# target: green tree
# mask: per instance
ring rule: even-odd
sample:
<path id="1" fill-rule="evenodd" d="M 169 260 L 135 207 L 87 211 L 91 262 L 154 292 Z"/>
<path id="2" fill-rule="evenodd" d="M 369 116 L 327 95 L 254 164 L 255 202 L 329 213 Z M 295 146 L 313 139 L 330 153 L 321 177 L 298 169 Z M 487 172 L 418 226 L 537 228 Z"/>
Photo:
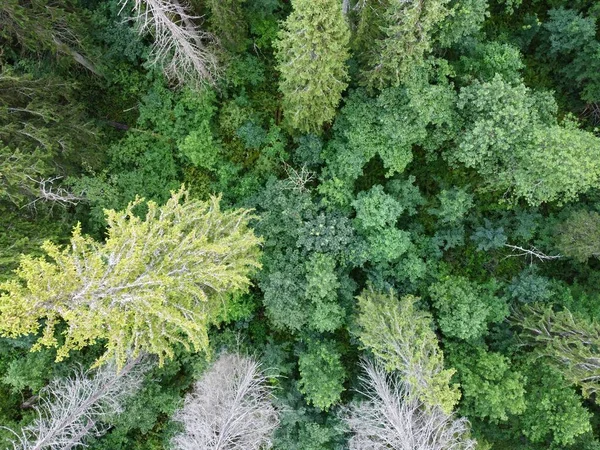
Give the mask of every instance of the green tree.
<path id="1" fill-rule="evenodd" d="M 292 0 L 293 11 L 286 20 L 275 44 L 278 69 L 281 75 L 279 88 L 283 95 L 283 107 L 285 119 L 291 128 L 304 132 L 319 131 L 324 123 L 329 123 L 333 118 L 348 80 L 346 62 L 349 56 L 348 49 L 350 33 L 342 12 L 341 3 L 337 0 Z"/>
<path id="2" fill-rule="evenodd" d="M 358 48 L 364 53 L 365 66 L 362 74 L 365 84 L 371 88 L 382 89 L 391 86 L 397 86 L 405 82 L 408 76 L 415 66 L 422 65 L 425 57 L 432 48 L 434 28 L 444 19 L 447 13 L 446 4 L 448 0 L 422 0 L 416 1 L 370 0 L 362 3 L 361 14 L 365 15 L 358 27 L 364 36 L 359 36 Z"/>
<path id="3" fill-rule="evenodd" d="M 600 215 L 596 212 L 582 209 L 574 212 L 557 226 L 555 234 L 557 239 L 556 246 L 563 255 L 571 257 L 580 262 L 585 262 L 591 257 L 600 258 Z"/>
<path id="4" fill-rule="evenodd" d="M 133 211 L 143 200 L 132 201 L 124 211 L 107 210 L 108 233 L 106 241 L 101 243 L 82 235 L 80 226 L 74 228 L 70 246 L 63 249 L 47 241 L 43 247 L 48 257 L 24 257 L 14 279 L 0 284 L 0 332 L 5 336 L 14 337 L 43 330 L 35 346 L 59 347 L 57 360 L 67 357 L 70 351 L 101 341 L 105 343 L 105 351 L 98 364 L 114 356 L 121 365 L 130 353 L 135 355 L 145 352 L 158 355 L 161 361 L 173 355 L 173 347 L 177 342 L 198 350 L 206 350 L 208 345 L 207 328 L 215 319 L 229 292 L 247 289 L 249 282 L 248 273 L 258 267 L 259 241 L 248 227 L 249 213 L 244 210 L 221 212 L 218 197 L 204 203 L 190 199 L 182 187 L 163 207 L 148 201 L 146 217 L 141 220 Z M 62 328 L 61 320 L 67 324 L 60 340 L 55 333 Z"/>
<path id="5" fill-rule="evenodd" d="M 319 342 L 313 340 L 309 340 L 307 350 L 300 355 L 298 362 L 300 374 L 299 389 L 306 397 L 308 402 L 322 410 L 326 410 L 339 401 L 341 393 L 344 391 L 343 383 L 346 377 L 345 370 L 341 363 L 341 356 L 334 341 L 326 340 Z"/>
<path id="6" fill-rule="evenodd" d="M 441 330 L 446 336 L 469 340 L 478 338 L 486 334 L 488 323 L 500 322 L 509 314 L 508 307 L 504 300 L 494 295 L 495 285 L 481 286 L 461 276 L 448 276 L 430 286 L 429 291 L 433 304 L 438 311 L 438 322 Z"/>
<path id="7" fill-rule="evenodd" d="M 526 305 L 513 319 L 522 330 L 522 337 L 527 344 L 533 345 L 537 352 L 541 355 L 548 358 L 568 381 L 580 387 L 584 396 L 588 397 L 597 394 L 600 390 L 600 323 L 575 316 L 568 310 L 556 312 L 550 307 L 545 307 L 538 305 Z"/>
<path id="8" fill-rule="evenodd" d="M 448 414 L 461 397 L 457 385 L 450 385 L 450 379 L 455 371 L 451 369 L 444 369 L 443 354 L 439 348 L 437 339 L 432 327 L 432 320 L 429 314 L 416 308 L 415 304 L 418 299 L 413 296 L 405 296 L 398 299 L 392 290 L 387 295 L 371 290 L 365 290 L 358 298 L 359 313 L 357 321 L 360 328 L 359 337 L 364 347 L 380 359 L 388 371 L 398 371 L 405 382 L 411 385 L 411 391 L 416 394 L 425 405 L 438 406 Z"/>
<path id="9" fill-rule="evenodd" d="M 556 200 L 564 202 L 575 198 L 595 185 L 600 177 L 600 139 L 591 133 L 578 129 L 576 124 L 570 120 L 565 120 L 562 125 L 558 125 L 555 118 L 557 107 L 553 99 L 546 94 L 532 92 L 522 84 L 512 85 L 496 75 L 492 81 L 483 83 L 477 82 L 461 90 L 458 105 L 464 119 L 464 129 L 458 138 L 458 147 L 447 155 L 451 164 L 461 163 L 478 171 L 491 189 L 505 192 L 515 198 L 524 198 L 531 206 Z"/>
<path id="10" fill-rule="evenodd" d="M 457 371 L 457 375 L 462 391 L 461 412 L 468 417 L 475 418 L 487 419 L 494 423 L 508 421 L 509 415 L 520 414 L 525 410 L 524 390 L 525 379 L 521 372 L 513 368 L 509 359 L 501 354 L 487 351 L 483 348 L 460 344 L 445 346 L 448 361 Z"/>

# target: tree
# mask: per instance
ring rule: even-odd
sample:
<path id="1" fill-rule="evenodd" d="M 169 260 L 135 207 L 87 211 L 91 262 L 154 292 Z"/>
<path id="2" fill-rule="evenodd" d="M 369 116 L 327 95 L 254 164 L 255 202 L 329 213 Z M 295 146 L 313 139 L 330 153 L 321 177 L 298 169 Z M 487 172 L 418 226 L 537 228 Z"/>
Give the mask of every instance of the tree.
<path id="1" fill-rule="evenodd" d="M 600 177 L 600 139 L 591 133 L 578 129 L 576 124 L 568 119 L 558 126 L 555 116 L 557 107 L 553 99 L 546 94 L 531 92 L 524 84 L 512 85 L 504 80 L 497 74 L 491 82 L 476 82 L 460 91 L 458 107 L 464 117 L 464 128 L 458 139 L 458 148 L 446 155 L 453 166 L 458 162 L 475 169 L 485 179 L 488 187 L 494 190 L 505 191 L 504 196 L 516 199 L 522 198 L 533 206 L 557 200 L 561 202 L 572 200 L 595 185 Z"/>
<path id="2" fill-rule="evenodd" d="M 184 431 L 173 438 L 172 443 L 177 450 L 257 450 L 271 447 L 271 434 L 279 424 L 278 412 L 272 403 L 273 397 L 272 388 L 268 383 L 268 379 L 255 359 L 237 354 L 223 353 L 195 385 L 193 391 L 187 395 L 183 407 L 175 414 L 174 419 L 183 425 Z"/>
<path id="3" fill-rule="evenodd" d="M 433 39 L 432 35 L 436 27 L 445 17 L 448 11 L 445 6 L 448 0 L 411 0 L 407 1 L 387 0 L 382 1 L 374 0 L 367 0 L 359 3 L 362 7 L 361 14 L 365 15 L 359 26 L 359 30 L 363 30 L 364 36 L 359 36 L 359 48 L 366 53 L 363 57 L 366 66 L 362 75 L 365 84 L 372 88 L 382 89 L 391 86 L 397 86 L 407 81 L 407 77 L 415 66 L 422 65 L 426 54 L 431 50 Z"/>
<path id="4" fill-rule="evenodd" d="M 478 338 L 486 334 L 488 323 L 500 322 L 509 314 L 508 308 L 504 300 L 494 296 L 494 284 L 487 286 L 481 286 L 461 276 L 448 276 L 430 286 L 429 291 L 434 305 L 438 311 L 438 322 L 441 330 L 446 336 L 469 340 Z"/>
<path id="5" fill-rule="evenodd" d="M 98 132 L 91 124 L 77 98 L 76 84 L 54 76 L 46 76 L 35 79 L 31 76 L 18 74 L 8 67 L 3 67 L 0 77 L 0 165 L 0 200 L 7 200 L 18 206 L 24 206 L 23 202 L 32 200 L 40 196 L 39 182 L 54 176 L 63 176 L 72 172 L 84 165 L 93 168 L 98 166 Z"/>
<path id="6" fill-rule="evenodd" d="M 214 84 L 217 78 L 219 66 L 215 51 L 210 47 L 215 45 L 215 38 L 210 34 L 201 30 L 193 21 L 197 18 L 190 13 L 185 5 L 176 0 L 135 0 L 133 10 L 135 14 L 133 18 L 141 35 L 150 32 L 155 36 L 150 59 L 151 64 L 161 66 L 167 78 L 174 80 L 180 84 L 187 84 L 193 88 L 198 88 L 207 83 Z M 125 7 L 127 3 L 123 0 L 120 2 Z"/>
<path id="7" fill-rule="evenodd" d="M 172 345 L 180 343 L 202 351 L 208 346 L 207 328 L 214 320 L 229 293 L 246 289 L 249 284 L 248 276 L 251 270 L 258 267 L 259 241 L 248 227 L 249 216 L 247 210 L 220 211 L 218 197 L 205 202 L 189 199 L 187 191 L 182 187 L 179 192 L 174 192 L 167 203 L 160 207 L 155 202 L 147 202 L 147 212 L 144 220 L 135 215 L 134 210 L 142 204 L 142 199 L 136 199 L 123 211 L 106 210 L 108 229 L 106 242 L 101 243 L 82 235 L 80 225 L 74 228 L 70 246 L 63 249 L 47 241 L 43 246 L 48 258 L 24 256 L 14 279 L 0 284 L 0 333 L 12 337 L 44 330 L 35 346 L 59 347 L 57 360 L 67 357 L 70 351 L 101 341 L 105 341 L 106 349 L 98 364 L 114 356 L 120 366 L 130 353 L 137 355 L 144 352 L 159 355 L 160 362 L 173 355 Z M 61 321 L 67 323 L 60 342 L 55 335 Z"/>
<path id="8" fill-rule="evenodd" d="M 549 359 L 568 381 L 580 387 L 584 396 L 588 397 L 597 394 L 600 390 L 600 355 L 598 350 L 600 346 L 600 324 L 574 316 L 570 311 L 566 310 L 556 312 L 550 307 L 545 307 L 538 305 L 526 305 L 513 318 L 514 322 L 522 329 L 522 337 L 525 343 L 533 346 L 539 354 Z"/>
<path id="9" fill-rule="evenodd" d="M 336 0 L 321 0 L 317 2 L 310 0 L 292 0 L 293 11 L 286 20 L 279 35 L 279 40 L 275 42 L 277 65 L 280 75 L 279 88 L 283 95 L 282 101 L 285 119 L 291 128 L 302 132 L 319 131 L 324 123 L 329 123 L 333 118 L 348 80 L 346 64 L 348 57 L 349 30 L 342 13 L 341 3 Z"/>
<path id="10" fill-rule="evenodd" d="M 493 423 L 504 422 L 508 421 L 510 415 L 522 414 L 526 408 L 524 397 L 526 380 L 520 371 L 514 369 L 509 358 L 499 353 L 487 351 L 485 348 L 468 345 L 455 344 L 444 347 L 449 363 L 456 369 L 462 392 L 461 413 L 471 418 L 486 419 Z"/>
<path id="11" fill-rule="evenodd" d="M 596 212 L 582 209 L 571 213 L 567 219 L 563 221 L 557 226 L 555 234 L 557 238 L 556 246 L 564 256 L 571 257 L 580 262 L 585 262 L 591 257 L 600 258 L 600 215 Z"/>
<path id="12" fill-rule="evenodd" d="M 361 393 L 365 396 L 366 400 L 348 407 L 343 411 L 343 418 L 352 435 L 349 441 L 349 449 L 354 450 L 391 448 L 399 450 L 467 450 L 476 448 L 476 441 L 469 439 L 469 422 L 463 418 L 455 418 L 437 406 L 431 407 L 422 403 L 411 391 L 414 387 L 404 382 L 396 375 L 389 375 L 378 363 L 364 362 L 363 367 L 365 374 L 362 378 L 363 389 Z"/>
<path id="13" fill-rule="evenodd" d="M 299 389 L 306 397 L 308 402 L 312 403 L 316 407 L 322 410 L 327 410 L 334 404 L 339 401 L 341 393 L 344 391 L 343 383 L 346 377 L 346 374 L 341 362 L 341 356 L 334 341 L 328 340 L 324 340 L 320 342 L 311 339 L 305 352 L 300 355 L 298 364 L 301 378 L 299 382 Z"/>
<path id="14" fill-rule="evenodd" d="M 359 337 L 364 347 L 380 359 L 387 371 L 398 371 L 404 381 L 423 404 L 433 407 L 438 407 L 449 414 L 460 397 L 457 385 L 450 385 L 450 379 L 455 371 L 451 369 L 444 369 L 443 355 L 439 348 L 436 336 L 432 329 L 432 320 L 430 315 L 414 307 L 418 299 L 412 296 L 405 296 L 398 299 L 392 290 L 388 295 L 370 290 L 365 290 L 358 298 L 359 313 L 357 321 L 360 328 Z"/>
<path id="15" fill-rule="evenodd" d="M 129 360 L 119 371 L 114 363 L 107 364 L 93 371 L 77 370 L 68 378 L 54 380 L 40 392 L 40 404 L 34 407 L 39 417 L 24 428 L 12 445 L 15 450 L 58 450 L 69 449 L 84 445 L 86 438 L 91 435 L 100 436 L 108 429 L 102 422 L 122 412 L 124 402 L 138 391 L 142 383 L 144 374 L 149 366 L 138 358 Z"/>

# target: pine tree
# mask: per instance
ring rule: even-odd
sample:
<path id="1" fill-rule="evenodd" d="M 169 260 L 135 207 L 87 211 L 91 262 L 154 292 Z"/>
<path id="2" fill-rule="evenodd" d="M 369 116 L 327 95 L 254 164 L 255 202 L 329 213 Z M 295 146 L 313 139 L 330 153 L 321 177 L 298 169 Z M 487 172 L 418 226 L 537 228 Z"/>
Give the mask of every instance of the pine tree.
<path id="1" fill-rule="evenodd" d="M 283 95 L 283 107 L 285 119 L 291 128 L 304 132 L 318 131 L 324 123 L 330 122 L 333 118 L 348 80 L 346 64 L 350 34 L 342 12 L 342 4 L 337 0 L 295 0 L 292 2 L 294 10 L 287 19 L 275 45 L 277 51 L 278 69 L 281 74 L 279 88 Z"/>
<path id="2" fill-rule="evenodd" d="M 62 249 L 48 241 L 42 246 L 48 258 L 23 257 L 16 278 L 0 285 L 0 334 L 12 337 L 39 331 L 44 318 L 43 333 L 34 348 L 42 346 L 59 346 L 58 360 L 67 357 L 70 350 L 81 348 L 101 340 L 106 343 L 106 350 L 98 364 L 114 356 L 121 365 L 129 354 L 149 353 L 158 355 L 161 361 L 173 355 L 172 345 L 181 343 L 196 350 L 205 350 L 208 345 L 207 328 L 225 305 L 226 294 L 248 288 L 248 273 L 258 266 L 259 240 L 248 227 L 249 216 L 247 210 L 220 211 L 218 197 L 206 202 L 191 200 L 183 187 L 162 207 L 148 201 L 145 220 L 136 216 L 134 210 L 141 205 L 143 199 L 136 199 L 123 211 L 106 210 L 108 227 L 107 240 L 102 243 L 82 234 L 80 226 L 75 226 L 69 247 Z M 61 321 L 65 321 L 64 342 L 60 343 L 55 334 Z"/>

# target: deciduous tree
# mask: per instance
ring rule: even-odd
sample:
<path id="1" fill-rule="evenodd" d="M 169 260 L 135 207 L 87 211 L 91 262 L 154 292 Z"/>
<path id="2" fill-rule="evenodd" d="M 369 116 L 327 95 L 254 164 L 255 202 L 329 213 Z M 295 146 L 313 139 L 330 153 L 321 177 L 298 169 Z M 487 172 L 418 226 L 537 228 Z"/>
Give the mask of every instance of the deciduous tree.
<path id="1" fill-rule="evenodd" d="M 471 450 L 476 448 L 476 441 L 469 438 L 469 422 L 464 418 L 456 418 L 445 412 L 438 406 L 432 407 L 421 402 L 412 390 L 414 386 L 404 382 L 395 374 L 389 375 L 379 364 L 368 362 L 362 364 L 365 374 L 362 378 L 362 393 L 366 399 L 345 409 L 344 420 L 352 435 L 349 441 L 349 449 L 355 450 L 391 448 L 401 450 Z"/>

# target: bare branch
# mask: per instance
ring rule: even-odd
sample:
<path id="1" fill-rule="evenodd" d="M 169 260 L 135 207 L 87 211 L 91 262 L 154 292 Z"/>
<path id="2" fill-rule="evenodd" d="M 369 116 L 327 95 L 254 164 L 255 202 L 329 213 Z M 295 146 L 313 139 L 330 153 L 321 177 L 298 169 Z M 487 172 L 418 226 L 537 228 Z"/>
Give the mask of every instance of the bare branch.
<path id="1" fill-rule="evenodd" d="M 135 15 L 133 18 L 141 35 L 151 31 L 154 37 L 154 41 L 151 57 L 151 63 L 161 65 L 166 76 L 176 81 L 180 84 L 189 84 L 193 87 L 199 88 L 206 82 L 214 85 L 218 72 L 218 61 L 214 51 L 209 47 L 217 45 L 217 39 L 210 33 L 200 30 L 194 22 L 198 17 L 191 15 L 185 5 L 180 4 L 177 0 L 134 0 L 133 10 Z M 128 0 L 121 0 L 122 10 L 126 5 Z"/>
<path id="2" fill-rule="evenodd" d="M 301 169 L 298 170 L 288 164 L 284 162 L 284 169 L 288 177 L 285 181 L 286 185 L 286 189 L 293 190 L 300 192 L 309 192 L 307 185 L 315 179 L 315 175 L 314 172 L 308 170 L 304 164 Z"/>
<path id="3" fill-rule="evenodd" d="M 196 384 L 193 392 L 187 396 L 183 408 L 175 414 L 175 420 L 183 423 L 185 431 L 173 439 L 173 447 L 179 450 L 256 450 L 271 447 L 271 434 L 279 424 L 278 413 L 272 404 L 272 391 L 267 383 L 267 379 L 258 362 L 251 358 L 227 353 L 221 356 Z"/>
<path id="4" fill-rule="evenodd" d="M 504 244 L 504 246 L 512 250 L 513 254 L 506 256 L 509 257 L 515 257 L 524 256 L 530 258 L 530 264 L 533 264 L 534 258 L 542 262 L 554 260 L 562 258 L 562 255 L 558 254 L 554 255 L 547 255 L 540 251 L 536 247 L 532 246 L 528 249 L 519 246 L 508 244 Z"/>
<path id="5" fill-rule="evenodd" d="M 349 450 L 382 450 L 386 449 L 405 450 L 471 450 L 476 448 L 476 441 L 468 438 L 469 424 L 466 418 L 456 418 L 443 412 L 441 408 L 427 406 L 420 401 L 417 396 L 410 392 L 411 386 L 400 381 L 396 375 L 388 375 L 382 366 L 367 361 L 363 363 L 365 375 L 362 379 L 365 401 L 346 407 L 341 416 L 352 433 L 349 443 Z"/>
<path id="6" fill-rule="evenodd" d="M 80 369 L 67 378 L 53 380 L 40 394 L 40 405 L 34 406 L 39 416 L 32 424 L 24 428 L 13 443 L 14 450 L 67 450 L 83 444 L 88 435 L 100 436 L 107 430 L 107 426 L 101 422 L 112 416 L 122 412 L 124 401 L 138 390 L 142 382 L 143 375 L 148 368 L 147 364 L 141 363 L 141 357 L 129 361 L 118 373 L 115 364 L 108 364 L 92 372 L 85 372 Z"/>

